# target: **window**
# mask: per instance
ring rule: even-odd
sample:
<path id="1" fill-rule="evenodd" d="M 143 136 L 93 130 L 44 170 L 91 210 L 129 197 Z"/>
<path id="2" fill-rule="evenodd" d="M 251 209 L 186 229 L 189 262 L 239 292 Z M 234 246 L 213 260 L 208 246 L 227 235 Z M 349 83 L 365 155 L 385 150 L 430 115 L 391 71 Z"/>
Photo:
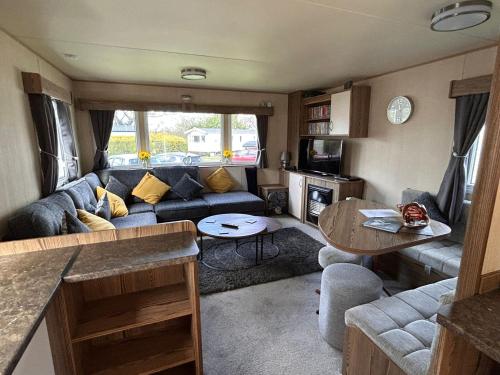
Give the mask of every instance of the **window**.
<path id="1" fill-rule="evenodd" d="M 258 152 L 257 120 L 255 115 L 237 114 L 230 115 L 231 133 L 231 147 L 233 154 L 232 162 L 236 164 L 255 164 L 257 160 Z"/>
<path id="2" fill-rule="evenodd" d="M 109 162 L 111 167 L 132 166 L 137 166 L 139 165 L 137 141 L 137 126 L 136 115 L 134 111 L 129 111 L 117 110 L 114 115 L 113 126 L 109 143 L 108 150 Z"/>
<path id="3" fill-rule="evenodd" d="M 161 112 L 151 111 L 146 113 L 146 120 L 149 137 L 149 149 L 152 155 L 151 160 L 151 165 L 169 165 L 178 164 L 194 165 L 216 163 L 220 162 L 223 140 L 223 134 L 222 130 L 223 116 L 218 114 L 193 113 L 171 112 Z"/>
<path id="4" fill-rule="evenodd" d="M 484 138 L 485 128 L 483 127 L 474 143 L 469 152 L 467 156 L 466 162 L 467 174 L 467 192 L 470 193 L 472 192 L 474 185 L 476 181 L 480 159 L 481 152 L 483 145 Z"/>
<path id="5" fill-rule="evenodd" d="M 52 99 L 52 106 L 54 110 L 56 124 L 58 143 L 58 148 L 57 152 L 58 158 L 58 180 L 57 187 L 61 186 L 68 182 L 69 176 L 68 169 L 66 163 L 66 156 L 64 152 L 64 140 L 62 136 L 61 122 L 58 111 L 57 104 L 56 100 Z"/>

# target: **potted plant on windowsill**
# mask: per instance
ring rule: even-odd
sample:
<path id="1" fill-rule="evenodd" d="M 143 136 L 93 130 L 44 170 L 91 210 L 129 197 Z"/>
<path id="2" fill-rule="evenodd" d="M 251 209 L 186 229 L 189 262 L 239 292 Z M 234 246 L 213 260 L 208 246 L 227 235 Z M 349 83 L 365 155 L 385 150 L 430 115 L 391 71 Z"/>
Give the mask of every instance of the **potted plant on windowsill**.
<path id="1" fill-rule="evenodd" d="M 151 157 L 151 153 L 147 151 L 140 151 L 138 154 L 138 158 L 139 158 L 142 164 L 143 168 L 146 168 L 146 170 L 149 166 L 149 161 Z"/>
<path id="2" fill-rule="evenodd" d="M 230 164 L 232 156 L 233 156 L 233 152 L 230 150 L 224 150 L 222 156 L 222 160 L 223 164 Z"/>

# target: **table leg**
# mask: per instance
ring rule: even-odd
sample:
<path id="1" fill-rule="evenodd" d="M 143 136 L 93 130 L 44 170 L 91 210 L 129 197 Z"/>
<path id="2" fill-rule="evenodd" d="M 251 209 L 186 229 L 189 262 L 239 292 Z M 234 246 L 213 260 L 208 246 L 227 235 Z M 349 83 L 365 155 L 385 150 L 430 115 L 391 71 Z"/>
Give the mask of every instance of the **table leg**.
<path id="1" fill-rule="evenodd" d="M 255 261 L 256 259 L 256 265 L 260 264 L 258 262 L 259 243 L 259 237 L 260 236 L 256 235 L 256 256 Z"/>
<path id="2" fill-rule="evenodd" d="M 200 233 L 200 260 L 204 259 L 203 258 L 203 235 L 204 234 Z"/>
<path id="3" fill-rule="evenodd" d="M 264 239 L 264 235 L 261 235 L 261 239 L 260 254 L 261 260 L 262 262 L 264 258 L 263 257 L 263 249 Z"/>

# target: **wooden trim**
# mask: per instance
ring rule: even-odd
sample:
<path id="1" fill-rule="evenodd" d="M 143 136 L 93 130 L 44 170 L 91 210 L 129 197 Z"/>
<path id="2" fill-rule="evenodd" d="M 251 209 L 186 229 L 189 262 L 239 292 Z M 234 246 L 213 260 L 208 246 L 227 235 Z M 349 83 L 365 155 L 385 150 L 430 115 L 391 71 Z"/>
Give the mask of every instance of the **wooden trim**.
<path id="1" fill-rule="evenodd" d="M 405 375 L 406 373 L 389 358 L 375 343 L 358 328 L 353 326 L 347 326 L 344 338 L 343 352 L 342 375 Z"/>
<path id="2" fill-rule="evenodd" d="M 465 238 L 463 254 L 457 288 L 457 300 L 472 296 L 478 292 L 484 259 L 500 178 L 500 132 L 500 86 L 500 47 L 497 54 L 486 120 L 486 130 L 477 178 L 473 194 L 471 209 Z"/>
<path id="3" fill-rule="evenodd" d="M 481 275 L 479 287 L 479 294 L 481 294 L 489 292 L 500 288 L 500 270 L 496 271 Z"/>
<path id="4" fill-rule="evenodd" d="M 492 75 L 485 75 L 461 80 L 451 80 L 450 87 L 449 98 L 455 98 L 460 96 L 476 94 L 486 93 L 490 92 L 492 79 Z"/>
<path id="5" fill-rule="evenodd" d="M 274 107 L 250 106 L 232 106 L 220 105 L 198 104 L 192 103 L 188 104 L 153 102 L 125 101 L 117 101 L 97 100 L 77 98 L 76 105 L 79 110 L 123 110 L 148 111 L 190 112 L 228 114 L 251 114 L 272 116 L 274 113 Z"/>
<path id="6" fill-rule="evenodd" d="M 24 89 L 25 93 L 30 94 L 44 94 L 72 105 L 72 96 L 71 92 L 57 85 L 51 81 L 43 77 L 39 73 L 22 72 L 22 76 Z"/>
<path id="7" fill-rule="evenodd" d="M 305 98 L 301 101 L 304 106 L 314 105 L 325 104 L 329 104 L 331 101 L 331 94 L 326 93 L 328 94 L 324 94 L 311 97 Z"/>

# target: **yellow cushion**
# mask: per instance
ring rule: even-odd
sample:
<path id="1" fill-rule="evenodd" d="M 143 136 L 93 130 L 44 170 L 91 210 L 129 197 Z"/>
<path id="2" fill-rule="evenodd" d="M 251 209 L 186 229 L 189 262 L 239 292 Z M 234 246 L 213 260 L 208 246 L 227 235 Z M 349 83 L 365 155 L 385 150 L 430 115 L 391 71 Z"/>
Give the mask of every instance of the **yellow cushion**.
<path id="1" fill-rule="evenodd" d="M 147 172 L 136 187 L 132 190 L 132 195 L 141 199 L 148 203 L 153 204 L 157 204 L 163 196 L 165 194 L 169 191 L 171 187 L 154 176 Z"/>
<path id="2" fill-rule="evenodd" d="M 98 186 L 96 190 L 98 200 L 100 200 L 104 194 L 107 194 L 111 209 L 111 213 L 112 217 L 122 217 L 128 215 L 128 210 L 126 205 L 122 198 Z"/>
<path id="3" fill-rule="evenodd" d="M 115 229 L 114 225 L 108 221 L 98 216 L 81 209 L 77 209 L 78 218 L 92 231 L 100 231 L 104 230 Z"/>
<path id="4" fill-rule="evenodd" d="M 220 193 L 224 193 L 231 190 L 235 186 L 232 178 L 225 168 L 221 167 L 215 171 L 208 176 L 205 181 L 210 189 L 215 192 Z"/>

